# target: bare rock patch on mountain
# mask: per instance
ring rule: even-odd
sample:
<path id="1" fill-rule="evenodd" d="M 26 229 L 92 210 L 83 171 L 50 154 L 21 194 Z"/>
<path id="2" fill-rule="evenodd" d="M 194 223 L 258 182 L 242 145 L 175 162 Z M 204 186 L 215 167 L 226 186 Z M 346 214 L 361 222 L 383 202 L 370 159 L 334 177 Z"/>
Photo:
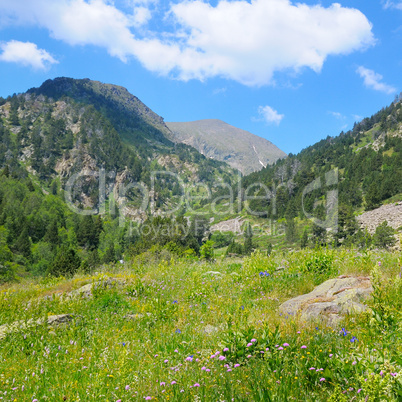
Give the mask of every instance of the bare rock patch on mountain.
<path id="1" fill-rule="evenodd" d="M 241 129 L 237 128 L 217 119 L 206 119 L 190 122 L 167 122 L 166 125 L 172 132 L 174 141 L 186 144 L 191 146 L 207 157 L 213 159 L 226 162 L 232 167 L 246 174 L 256 171 L 274 163 L 278 160 L 287 156 L 285 153 L 268 140 Z"/>

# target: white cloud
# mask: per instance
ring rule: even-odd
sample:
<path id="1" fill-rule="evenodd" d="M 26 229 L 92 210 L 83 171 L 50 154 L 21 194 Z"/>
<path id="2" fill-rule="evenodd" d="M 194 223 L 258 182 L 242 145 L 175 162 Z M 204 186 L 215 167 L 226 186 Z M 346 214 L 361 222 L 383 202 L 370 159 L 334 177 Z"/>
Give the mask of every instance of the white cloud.
<path id="1" fill-rule="evenodd" d="M 132 0 L 134 11 L 132 15 L 124 14 L 113 2 L 105 0 L 13 0 L 13 2 L 0 1 L 1 20 L 21 24 L 33 24 L 48 29 L 52 37 L 73 45 L 93 45 L 106 48 L 109 54 L 127 62 L 131 57 L 136 58 L 150 71 L 184 80 L 195 79 L 204 80 L 211 77 L 219 76 L 252 86 L 272 84 L 274 73 L 280 71 L 296 71 L 308 67 L 319 73 L 327 56 L 345 54 L 366 48 L 375 42 L 370 21 L 358 10 L 344 7 L 336 3 L 326 8 L 320 5 L 293 4 L 290 0 L 234 0 L 220 0 L 216 6 L 200 1 L 182 1 L 176 4 L 172 4 L 167 18 L 159 21 L 159 26 L 169 24 L 163 32 L 144 31 L 144 27 L 151 17 L 150 8 L 154 0 Z M 142 28 L 137 33 L 134 28 Z"/>
<path id="2" fill-rule="evenodd" d="M 396 88 L 382 82 L 383 76 L 373 71 L 360 65 L 356 71 L 364 81 L 364 85 L 369 88 L 389 94 L 395 93 L 397 91 Z"/>
<path id="3" fill-rule="evenodd" d="M 331 111 L 327 112 L 336 118 L 336 119 L 340 120 L 344 120 L 345 118 L 345 116 L 338 112 Z"/>
<path id="4" fill-rule="evenodd" d="M 152 16 L 151 11 L 146 7 L 140 6 L 142 7 L 137 7 L 134 9 L 133 22 L 133 23 L 135 27 L 139 27 L 144 25 L 148 23 Z"/>
<path id="5" fill-rule="evenodd" d="M 397 9 L 402 10 L 402 1 L 400 0 L 393 1 L 391 0 L 383 0 L 383 6 L 385 9 L 392 8 L 390 9 L 394 8 Z"/>
<path id="6" fill-rule="evenodd" d="M 271 107 L 267 105 L 265 106 L 259 106 L 258 111 L 259 116 L 260 114 L 260 119 L 258 120 L 262 120 L 269 124 L 272 123 L 278 125 L 279 125 L 283 118 L 285 117 L 284 114 L 279 114 L 276 110 Z"/>
<path id="7" fill-rule="evenodd" d="M 227 92 L 227 88 L 225 87 L 220 87 L 222 88 L 217 88 L 213 90 L 213 95 L 217 95 L 226 93 Z"/>
<path id="8" fill-rule="evenodd" d="M 38 48 L 36 44 L 29 42 L 23 42 L 12 40 L 5 43 L 0 43 L 0 49 L 3 51 L 0 55 L 0 61 L 17 63 L 25 66 L 29 66 L 35 69 L 41 70 L 45 70 L 52 64 L 58 63 L 46 50 Z"/>

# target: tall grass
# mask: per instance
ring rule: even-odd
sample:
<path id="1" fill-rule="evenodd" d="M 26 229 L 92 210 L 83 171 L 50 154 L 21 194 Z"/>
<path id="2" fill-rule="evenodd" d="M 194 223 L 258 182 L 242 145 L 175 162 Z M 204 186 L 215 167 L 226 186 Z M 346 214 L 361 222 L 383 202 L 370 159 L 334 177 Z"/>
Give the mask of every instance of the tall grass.
<path id="1" fill-rule="evenodd" d="M 49 279 L 21 283 L 2 288 L 0 294 L 0 324 L 64 313 L 74 314 L 72 323 L 56 327 L 41 325 L 10 334 L 0 341 L 0 398 L 5 401 L 89 401 L 93 400 L 114 401 L 171 400 L 240 401 L 344 401 L 396 401 L 402 399 L 401 255 L 382 252 L 361 254 L 351 251 L 316 250 L 295 252 L 267 257 L 257 253 L 243 260 L 222 259 L 211 263 L 181 260 L 157 260 L 145 255 L 93 275 L 78 275 L 72 279 Z M 328 328 L 324 322 L 304 322 L 279 315 L 277 307 L 288 298 L 311 291 L 319 282 L 341 274 L 372 275 L 375 286 L 375 296 L 371 302 L 372 310 L 362 315 L 345 317 L 339 328 Z M 106 277 L 120 278 L 125 281 L 109 288 L 99 287 L 90 298 L 65 297 L 68 292 L 85 284 L 98 281 Z"/>

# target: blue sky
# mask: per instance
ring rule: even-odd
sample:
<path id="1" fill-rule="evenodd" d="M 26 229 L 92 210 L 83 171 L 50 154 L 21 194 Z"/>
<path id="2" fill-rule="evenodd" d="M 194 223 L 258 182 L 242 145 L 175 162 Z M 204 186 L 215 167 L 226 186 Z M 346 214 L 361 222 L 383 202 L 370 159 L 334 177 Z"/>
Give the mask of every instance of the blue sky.
<path id="1" fill-rule="evenodd" d="M 5 97 L 40 85 L 44 80 L 61 76 L 92 79 L 124 86 L 167 121 L 189 121 L 208 118 L 216 118 L 266 138 L 288 153 L 295 153 L 329 135 L 334 136 L 353 127 L 353 123 L 387 106 L 402 89 L 402 0 L 355 0 L 325 1 L 301 0 L 297 3 L 289 0 L 190 1 L 138 0 L 0 0 L 0 96 Z"/>

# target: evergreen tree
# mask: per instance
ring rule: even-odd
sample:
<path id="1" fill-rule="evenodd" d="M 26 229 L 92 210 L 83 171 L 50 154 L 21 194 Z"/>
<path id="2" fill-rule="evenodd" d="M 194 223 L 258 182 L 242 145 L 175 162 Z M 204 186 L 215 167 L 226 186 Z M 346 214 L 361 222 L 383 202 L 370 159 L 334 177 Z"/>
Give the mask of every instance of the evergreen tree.
<path id="1" fill-rule="evenodd" d="M 31 241 L 29 237 L 28 230 L 28 225 L 25 225 L 22 231 L 15 244 L 16 248 L 18 251 L 20 253 L 26 258 L 30 260 L 32 256 L 31 247 Z"/>
<path id="2" fill-rule="evenodd" d="M 114 243 L 111 243 L 111 244 L 107 250 L 103 257 L 103 262 L 106 264 L 112 263 L 116 263 L 117 259 L 116 260 L 116 255 L 115 250 Z"/>
<path id="3" fill-rule="evenodd" d="M 58 231 L 57 217 L 54 217 L 49 225 L 45 235 L 44 240 L 51 244 L 53 250 L 57 248 L 59 246 L 60 242 Z"/>
<path id="4" fill-rule="evenodd" d="M 268 242 L 267 247 L 267 256 L 270 256 L 271 255 L 273 250 L 273 246 L 271 242 Z"/>
<path id="5" fill-rule="evenodd" d="M 243 255 L 243 249 L 242 245 L 238 243 L 234 240 L 232 240 L 232 241 L 228 247 L 226 252 L 226 256 L 233 255 Z"/>
<path id="6" fill-rule="evenodd" d="M 213 259 L 214 255 L 214 243 L 212 240 L 208 240 L 201 246 L 200 251 L 201 258 L 205 259 L 209 261 Z"/>
<path id="7" fill-rule="evenodd" d="M 394 236 L 394 230 L 393 228 L 389 226 L 387 221 L 384 221 L 382 224 L 377 227 L 375 233 L 373 237 L 374 244 L 376 247 L 383 248 L 385 249 L 393 246 L 396 242 L 396 240 Z"/>
<path id="8" fill-rule="evenodd" d="M 252 253 L 253 249 L 253 243 L 252 239 L 253 235 L 252 230 L 250 223 L 248 223 L 244 235 L 244 253 L 245 255 L 249 255 Z"/>
<path id="9" fill-rule="evenodd" d="M 20 125 L 20 123 L 18 115 L 18 101 L 17 97 L 13 97 L 10 103 L 11 103 L 10 108 L 9 121 L 11 125 L 18 126 Z"/>
<path id="10" fill-rule="evenodd" d="M 48 274 L 55 276 L 71 276 L 75 274 L 79 268 L 81 264 L 81 260 L 76 253 L 74 249 L 69 248 L 65 247 L 60 247 L 53 263 L 48 270 Z"/>
<path id="11" fill-rule="evenodd" d="M 305 249 L 307 247 L 308 243 L 308 230 L 306 227 L 303 231 L 300 241 L 300 243 L 301 249 Z"/>
<path id="12" fill-rule="evenodd" d="M 88 258 L 88 265 L 91 271 L 92 270 L 93 270 L 100 265 L 101 261 L 100 260 L 98 251 L 96 249 L 92 251 L 91 251 Z"/>
<path id="13" fill-rule="evenodd" d="M 297 237 L 297 233 L 295 221 L 293 218 L 288 217 L 286 220 L 286 225 L 285 229 L 286 239 L 289 243 L 292 243 L 296 241 Z"/>
<path id="14" fill-rule="evenodd" d="M 323 246 L 326 245 L 327 235 L 327 230 L 314 222 L 313 224 L 312 231 L 312 240 L 315 245 L 319 245 Z"/>
<path id="15" fill-rule="evenodd" d="M 379 187 L 376 181 L 372 181 L 372 182 L 369 187 L 365 197 L 366 205 L 366 210 L 372 210 L 379 207 L 380 206 L 381 196 L 379 189 Z"/>

